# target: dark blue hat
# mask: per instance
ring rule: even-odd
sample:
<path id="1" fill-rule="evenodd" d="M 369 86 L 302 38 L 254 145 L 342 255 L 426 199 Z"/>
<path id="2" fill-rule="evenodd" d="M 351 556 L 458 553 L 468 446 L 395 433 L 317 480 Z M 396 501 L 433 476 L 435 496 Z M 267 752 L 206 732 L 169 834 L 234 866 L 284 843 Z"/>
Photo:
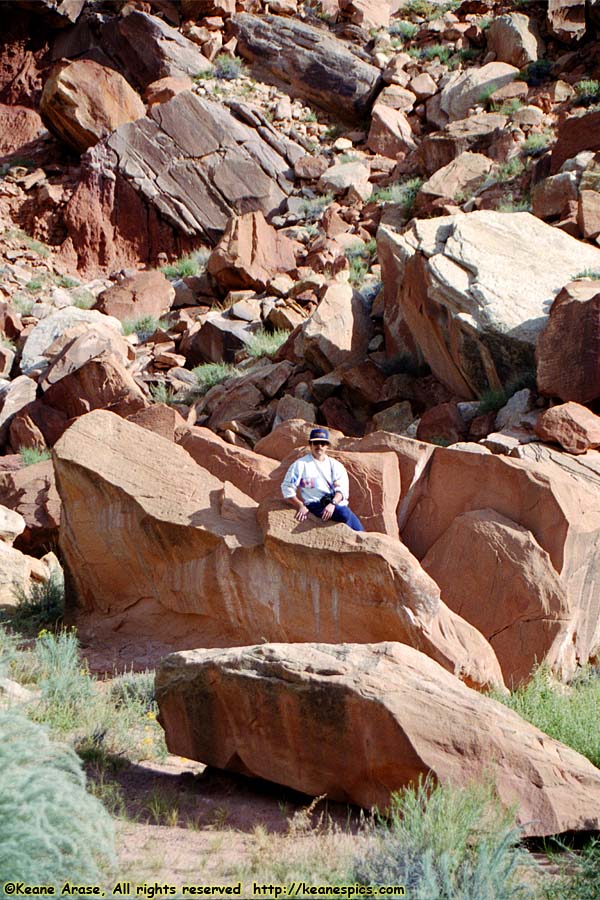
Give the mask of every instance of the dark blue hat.
<path id="1" fill-rule="evenodd" d="M 311 430 L 309 438 L 309 442 L 318 441 L 325 441 L 330 444 L 329 431 L 325 428 L 315 428 Z"/>

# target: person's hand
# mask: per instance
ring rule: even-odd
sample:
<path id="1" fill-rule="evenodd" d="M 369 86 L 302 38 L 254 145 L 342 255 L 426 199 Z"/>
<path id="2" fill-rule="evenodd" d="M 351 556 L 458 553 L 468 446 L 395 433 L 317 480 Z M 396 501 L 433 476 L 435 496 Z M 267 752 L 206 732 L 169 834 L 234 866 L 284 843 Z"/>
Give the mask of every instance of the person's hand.
<path id="1" fill-rule="evenodd" d="M 329 503 L 323 510 L 321 517 L 323 521 L 328 521 L 332 516 L 335 511 L 336 506 L 332 503 Z"/>
<path id="2" fill-rule="evenodd" d="M 295 515 L 295 519 L 301 522 L 306 520 L 309 514 L 308 508 L 304 505 L 297 510 Z"/>

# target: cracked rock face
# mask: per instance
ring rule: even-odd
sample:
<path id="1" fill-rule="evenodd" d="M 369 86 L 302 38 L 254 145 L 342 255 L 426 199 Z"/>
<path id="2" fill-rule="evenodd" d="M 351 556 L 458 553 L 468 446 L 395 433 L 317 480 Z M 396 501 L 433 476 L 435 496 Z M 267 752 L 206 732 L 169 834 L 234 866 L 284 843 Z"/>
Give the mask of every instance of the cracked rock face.
<path id="1" fill-rule="evenodd" d="M 460 785 L 492 775 L 501 802 L 516 807 L 516 817 L 527 835 L 553 834 L 567 830 L 599 827 L 600 773 L 586 758 L 538 730 L 507 707 L 472 690 L 419 651 L 396 643 L 327 645 L 313 644 L 267 644 L 221 650 L 196 650 L 167 656 L 156 673 L 156 694 L 170 752 L 222 768 L 268 779 L 314 796 L 326 794 L 329 798 L 382 809 L 388 806 L 391 792 L 431 772 L 439 781 Z"/>
<path id="2" fill-rule="evenodd" d="M 600 480 L 598 455 L 592 451 L 577 459 L 536 443 L 520 449 L 520 459 L 435 448 L 401 537 L 433 578 L 440 578 L 443 600 L 456 612 L 483 631 L 502 658 L 505 669 L 519 679 L 529 659 L 545 657 L 558 671 L 571 671 L 576 659 L 583 665 L 594 656 L 600 640 L 600 597 L 597 586 L 600 551 Z M 473 565 L 459 573 L 456 561 L 443 564 L 451 544 L 454 560 L 465 559 L 459 548 L 466 546 Z M 498 560 L 504 560 L 501 569 L 504 585 L 498 579 Z M 538 619 L 539 632 L 526 623 Z"/>
<path id="3" fill-rule="evenodd" d="M 233 16 L 232 21 L 238 41 L 239 52 L 253 63 L 267 69 L 273 76 L 289 85 L 291 92 L 348 119 L 360 118 L 368 113 L 375 97 L 382 84 L 380 72 L 376 67 L 363 61 L 339 40 L 318 29 L 294 20 L 270 15 L 254 16 L 247 13 Z"/>
<path id="4" fill-rule="evenodd" d="M 384 322 L 388 355 L 397 352 L 405 325 L 434 373 L 455 395 L 468 399 L 480 396 L 485 390 L 505 385 L 512 377 L 535 369 L 534 351 L 538 336 L 546 325 L 551 302 L 574 271 L 600 267 L 600 251 L 543 222 L 528 213 L 475 212 L 415 222 L 402 236 L 388 226 L 381 226 L 377 235 L 385 293 Z"/>
<path id="5" fill-rule="evenodd" d="M 279 137 L 267 121 L 241 104 L 234 104 L 235 113 L 214 102 L 202 100 L 187 91 L 153 108 L 147 118 L 122 126 L 90 153 L 82 180 L 65 213 L 70 232 L 63 252 L 77 255 L 80 268 L 93 273 L 99 266 L 116 265 L 140 258 L 153 264 L 159 252 L 181 251 L 202 243 L 217 243 L 231 216 L 259 210 L 266 216 L 279 210 L 292 188 L 292 163 L 305 153 L 300 147 Z"/>

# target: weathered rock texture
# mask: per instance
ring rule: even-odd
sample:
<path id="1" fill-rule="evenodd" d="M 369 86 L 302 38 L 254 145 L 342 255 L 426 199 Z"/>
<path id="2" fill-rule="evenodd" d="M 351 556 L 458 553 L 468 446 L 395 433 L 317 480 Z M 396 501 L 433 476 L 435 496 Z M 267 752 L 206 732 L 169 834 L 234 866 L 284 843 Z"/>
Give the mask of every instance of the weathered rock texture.
<path id="1" fill-rule="evenodd" d="M 449 611 L 439 600 L 439 590 L 402 543 L 381 534 L 357 534 L 343 525 L 317 522 L 297 524 L 292 510 L 282 503 L 258 508 L 249 497 L 197 465 L 181 447 L 104 411 L 95 411 L 75 422 L 54 447 L 57 482 L 63 505 L 60 544 L 80 611 L 80 624 L 112 637 L 113 642 L 152 640 L 163 649 L 238 645 L 266 638 L 287 641 L 363 641 L 391 639 L 415 645 L 474 685 L 502 684 L 499 666 L 490 646 L 475 629 Z"/>
<path id="2" fill-rule="evenodd" d="M 567 452 L 577 455 L 585 453 L 590 449 L 600 447 L 600 418 L 582 405 L 574 402 L 567 402 L 544 411 L 536 423 L 536 432 L 542 440 L 562 446 Z"/>
<path id="3" fill-rule="evenodd" d="M 574 651 L 581 664 L 587 662 L 600 644 L 600 604 L 597 586 L 600 546 L 600 469 L 594 461 L 599 454 L 589 450 L 587 464 L 577 465 L 573 457 L 557 452 L 539 455 L 533 450 L 521 459 L 436 448 L 422 477 L 402 537 L 411 550 L 420 560 L 450 528 L 458 517 L 473 511 L 491 510 L 530 532 L 557 574 L 566 597 L 569 639 L 559 648 L 553 643 L 550 653 L 556 667 L 572 668 Z M 478 570 L 479 559 L 474 555 L 464 570 L 465 584 L 481 578 L 480 604 L 488 597 L 482 583 L 491 584 L 492 571 Z M 534 652 L 525 650 L 521 642 L 528 634 L 515 627 L 512 634 L 514 655 L 527 654 L 531 660 Z M 542 618 L 564 621 L 566 604 L 551 602 L 552 613 L 542 613 Z M 508 568 L 513 578 L 527 577 L 521 554 L 521 562 Z M 540 589 L 547 591 L 556 580 L 549 570 Z M 454 597 L 459 598 L 461 586 L 457 585 L 451 590 Z M 553 627 L 550 623 L 548 641 L 550 649 Z M 533 551 L 541 563 L 541 554 L 536 547 Z M 461 604 L 462 614 L 466 615 L 467 605 Z"/>
<path id="4" fill-rule="evenodd" d="M 402 236 L 386 225 L 379 228 L 378 241 L 385 292 L 386 351 L 390 356 L 402 349 L 402 328 L 406 325 L 435 375 L 457 395 L 468 399 L 482 394 L 488 387 L 498 388 L 519 373 L 533 369 L 535 342 L 546 323 L 550 304 L 576 268 L 600 267 L 600 251 L 544 223 L 528 213 L 509 214 L 486 211 L 477 212 L 414 222 Z"/>
<path id="5" fill-rule="evenodd" d="M 253 212 L 232 219 L 220 242 L 211 255 L 207 268 L 223 291 L 242 289 L 264 290 L 269 281 L 275 274 L 294 270 L 296 265 L 293 241 L 277 232 L 265 219 L 261 212 Z"/>
<path id="6" fill-rule="evenodd" d="M 498 657 L 507 684 L 516 684 L 528 679 L 535 665 L 544 662 L 564 675 L 572 672 L 575 665 L 574 652 L 565 660 L 565 647 L 572 649 L 573 620 L 565 589 L 551 563 L 548 554 L 539 545 L 530 531 L 492 510 L 474 510 L 456 517 L 449 527 L 431 547 L 423 560 L 423 566 L 441 588 L 443 599 L 453 610 L 472 623 L 491 643 Z"/>
<path id="7" fill-rule="evenodd" d="M 312 795 L 384 809 L 388 806 L 391 792 L 430 772 L 439 781 L 460 785 L 492 775 L 501 802 L 517 806 L 517 819 L 528 835 L 543 835 L 578 829 L 599 828 L 600 772 L 584 757 L 546 735 L 497 702 L 471 690 L 415 649 L 385 642 L 378 645 L 266 645 L 218 651 L 197 650 L 168 656 L 157 672 L 157 698 L 170 752 L 221 768 L 265 778 Z"/>
<path id="8" fill-rule="evenodd" d="M 240 105 L 236 105 L 236 116 L 222 105 L 197 98 L 192 92 L 182 92 L 170 101 L 153 107 L 147 118 L 121 127 L 107 140 L 92 150 L 80 182 L 64 213 L 69 234 L 62 252 L 90 275 L 106 267 L 117 268 L 135 260 L 155 263 L 159 253 L 165 252 L 180 256 L 183 251 L 207 242 L 216 243 L 232 215 L 261 210 L 266 216 L 277 210 L 291 190 L 292 164 L 304 152 L 297 145 L 279 138 L 270 125 Z"/>
<path id="9" fill-rule="evenodd" d="M 145 116 L 145 107 L 141 99 L 121 74 L 91 60 L 79 60 L 71 62 L 63 62 L 54 68 L 45 84 L 41 100 L 41 112 L 45 123 L 58 137 L 74 149 L 83 152 L 123 124 Z"/>
<path id="10" fill-rule="evenodd" d="M 340 41 L 317 29 L 297 21 L 269 15 L 256 16 L 240 13 L 232 18 L 238 41 L 238 50 L 245 57 L 263 67 L 290 86 L 292 92 L 339 115 L 351 118 L 364 117 L 369 111 L 373 100 L 382 84 L 379 70 L 356 56 Z"/>
<path id="11" fill-rule="evenodd" d="M 597 281 L 580 281 L 567 284 L 560 292 L 552 304 L 546 326 L 538 339 L 536 352 L 537 368 L 537 385 L 540 392 L 547 395 L 560 397 L 564 401 L 590 402 L 600 398 L 600 292 Z"/>
<path id="12" fill-rule="evenodd" d="M 57 544 L 60 517 L 60 499 L 56 489 L 53 465 L 49 459 L 14 471 L 0 472 L 0 496 L 3 504 L 22 516 L 25 523 L 25 528 L 15 541 L 16 548 L 25 552 L 46 552 Z"/>

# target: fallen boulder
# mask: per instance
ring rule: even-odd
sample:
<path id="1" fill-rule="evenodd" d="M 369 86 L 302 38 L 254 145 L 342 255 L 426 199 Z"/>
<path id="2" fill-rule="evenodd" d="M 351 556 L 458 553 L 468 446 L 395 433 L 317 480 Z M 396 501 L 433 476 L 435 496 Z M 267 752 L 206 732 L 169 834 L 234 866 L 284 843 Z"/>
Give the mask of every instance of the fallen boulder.
<path id="1" fill-rule="evenodd" d="M 161 271 L 151 270 L 137 273 L 100 293 L 95 304 L 94 309 L 122 321 L 128 320 L 132 321 L 145 316 L 159 318 L 169 311 L 175 297 L 175 290 Z"/>
<path id="2" fill-rule="evenodd" d="M 382 83 L 379 70 L 357 56 L 343 43 L 325 31 L 320 30 L 296 20 L 269 15 L 238 14 L 231 19 L 238 41 L 238 52 L 252 62 L 266 68 L 270 73 L 288 85 L 293 93 L 343 117 L 354 119 L 366 116 Z"/>
<path id="3" fill-rule="evenodd" d="M 565 593 L 569 623 L 565 631 L 570 636 L 553 656 L 555 667 L 570 670 L 573 651 L 580 664 L 585 664 L 595 652 L 600 640 L 600 599 L 596 585 L 600 559 L 600 466 L 595 472 L 592 458 L 585 466 L 576 464 L 576 458 L 556 451 L 543 453 L 537 463 L 538 451 L 523 452 L 520 459 L 436 447 L 418 485 L 418 492 L 402 533 L 403 539 L 417 558 L 423 560 L 434 545 L 450 528 L 457 517 L 479 510 L 491 510 L 530 532 L 538 546 L 547 555 Z M 474 555 L 469 565 L 464 566 L 464 579 L 476 580 L 485 574 L 478 571 L 479 559 Z M 511 565 L 510 570 L 522 579 L 524 571 Z M 489 596 L 483 583 L 478 598 Z M 588 455 L 600 460 L 600 454 L 588 450 Z M 534 653 L 526 648 L 524 654 L 531 660 Z M 558 613 L 557 620 L 563 620 L 564 605 Z M 544 577 L 547 584 L 555 580 L 548 575 Z M 466 615 L 466 605 L 461 605 L 462 615 Z"/>
<path id="4" fill-rule="evenodd" d="M 540 393 L 566 401 L 575 401 L 579 403 L 588 403 L 600 398 L 600 345 L 597 324 L 600 313 L 600 290 L 596 280 L 582 280 L 569 283 L 559 292 L 551 306 L 545 328 L 539 335 L 536 350 L 537 369 L 536 374 L 537 383 Z"/>
<path id="5" fill-rule="evenodd" d="M 144 104 L 139 96 L 120 73 L 88 59 L 62 62 L 53 69 L 45 83 L 40 107 L 43 120 L 50 130 L 61 140 L 77 151 L 82 152 L 93 146 L 101 139 L 115 130 L 121 125 L 144 117 L 146 112 Z"/>
<path id="6" fill-rule="evenodd" d="M 493 510 L 472 510 L 456 517 L 447 529 L 429 549 L 423 560 L 423 566 L 440 587 L 444 601 L 453 610 L 475 626 L 489 640 L 497 655 L 507 684 L 516 686 L 529 678 L 535 666 L 544 663 L 563 677 L 572 676 L 576 663 L 573 641 L 574 620 L 565 589 L 546 552 L 539 545 L 530 531 Z"/>
<path id="7" fill-rule="evenodd" d="M 231 219 L 221 240 L 209 258 L 207 268 L 224 294 L 231 290 L 248 289 L 263 291 L 269 282 L 276 274 L 292 272 L 296 268 L 295 250 L 296 246 L 294 242 L 284 235 L 279 234 L 266 220 L 262 212 L 252 212 Z"/>
<path id="8" fill-rule="evenodd" d="M 23 518 L 25 525 L 24 529 L 14 542 L 17 549 L 27 553 L 44 553 L 56 546 L 60 522 L 61 504 L 56 488 L 53 465 L 51 460 L 43 460 L 39 462 L 11 471 L 0 471 L 0 495 L 3 505 L 17 513 Z"/>
<path id="9" fill-rule="evenodd" d="M 468 400 L 533 369 L 536 341 L 547 321 L 549 305 L 576 268 L 600 267 L 600 249 L 583 243 L 527 213 L 502 213 L 484 210 L 429 220 L 415 220 L 402 235 L 388 225 L 379 226 L 378 246 L 385 292 L 384 320 L 387 354 L 393 354 L 402 340 L 402 330 L 406 326 L 436 377 L 456 395 Z"/>
<path id="10" fill-rule="evenodd" d="M 295 521 L 293 510 L 280 502 L 260 506 L 228 482 L 224 483 L 197 464 L 182 448 L 109 412 L 97 410 L 77 420 L 54 446 L 54 458 L 58 489 L 63 505 L 60 545 L 72 590 L 70 603 L 85 634 L 89 629 L 124 649 L 129 642 L 151 641 L 158 651 L 197 646 L 232 646 L 264 639 L 307 641 L 398 640 L 418 647 L 476 686 L 503 684 L 498 663 L 484 637 L 440 603 L 439 590 L 403 544 L 383 534 L 355 533 L 342 524 Z"/>
<path id="11" fill-rule="evenodd" d="M 600 828 L 600 773 L 587 759 L 532 726 L 507 707 L 472 690 L 414 648 L 386 642 L 378 645 L 270 644 L 221 650 L 195 650 L 166 657 L 156 674 L 156 694 L 169 752 L 224 769 L 271 780 L 308 794 L 371 807 L 388 808 L 391 792 L 432 772 L 436 780 L 461 786 L 491 776 L 503 804 L 516 807 L 517 820 L 528 836 Z"/>

